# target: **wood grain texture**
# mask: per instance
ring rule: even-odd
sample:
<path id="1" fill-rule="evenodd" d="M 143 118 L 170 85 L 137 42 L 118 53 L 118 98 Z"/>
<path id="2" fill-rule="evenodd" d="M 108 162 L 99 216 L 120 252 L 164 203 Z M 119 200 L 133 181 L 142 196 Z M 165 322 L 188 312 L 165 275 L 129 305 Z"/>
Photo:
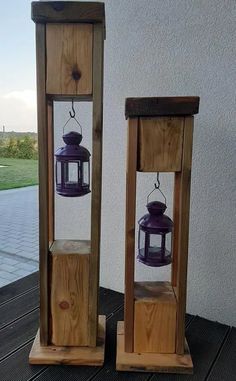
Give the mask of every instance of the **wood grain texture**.
<path id="1" fill-rule="evenodd" d="M 117 327 L 117 349 L 116 366 L 116 370 L 121 371 L 153 372 L 170 373 L 182 373 L 186 374 L 188 373 L 192 374 L 193 370 L 193 366 L 187 343 L 185 341 L 185 350 L 183 355 L 171 354 L 142 353 L 127 353 L 124 349 L 124 322 L 119 321 Z"/>
<path id="2" fill-rule="evenodd" d="M 176 300 L 174 292 L 169 282 L 135 282 L 135 306 L 134 329 L 134 352 L 140 352 L 145 353 L 149 352 L 156 353 L 175 353 L 176 320 Z"/>
<path id="3" fill-rule="evenodd" d="M 51 319 L 52 323 L 51 343 L 57 346 L 88 346 L 88 295 L 89 273 L 89 254 L 57 254 L 53 253 L 52 256 L 51 304 Z"/>
<path id="4" fill-rule="evenodd" d="M 177 324 L 176 347 L 176 353 L 183 354 L 184 348 L 185 327 L 184 323 L 186 308 L 187 273 L 188 255 L 189 220 L 190 198 L 191 174 L 192 150 L 193 128 L 193 117 L 186 117 L 184 124 L 183 154 L 182 161 L 182 168 L 180 182 L 179 212 L 179 236 L 178 259 L 177 288 L 177 298 L 178 302 L 177 307 Z"/>
<path id="5" fill-rule="evenodd" d="M 184 118 L 178 117 L 160 117 L 158 118 L 140 118 L 139 131 L 139 149 L 138 170 L 146 172 L 172 172 L 181 170 L 182 149 L 183 137 L 183 130 Z"/>
<path id="6" fill-rule="evenodd" d="M 96 346 L 97 329 L 98 301 L 99 278 L 100 262 L 100 246 L 101 224 L 101 205 L 102 183 L 102 146 L 103 124 L 103 66 L 104 44 L 104 40 L 102 24 L 94 24 L 93 29 L 93 113 L 92 149 L 92 160 L 91 213 L 91 249 L 89 275 L 89 346 Z"/>
<path id="7" fill-rule="evenodd" d="M 179 208 L 180 194 L 180 188 L 181 172 L 176 172 L 174 175 L 174 186 L 173 207 L 173 215 L 174 229 L 172 235 L 172 254 L 171 275 L 171 279 L 172 285 L 176 290 L 176 296 L 177 294 L 177 288 L 176 288 L 177 284 L 178 262 L 179 240 L 179 216 L 180 212 Z"/>
<path id="8" fill-rule="evenodd" d="M 46 51 L 46 35 L 45 26 L 41 24 L 36 24 L 36 47 L 37 79 L 37 110 L 38 132 L 39 164 L 39 257 L 40 279 L 40 335 L 41 345 L 47 345 L 49 336 L 48 315 L 49 296 L 48 293 L 49 286 L 48 279 L 48 255 L 49 233 L 49 190 L 48 185 L 49 181 L 48 174 L 49 163 L 48 156 L 48 131 L 47 126 L 48 120 L 47 111 L 46 88 L 46 59 L 45 55 Z"/>
<path id="9" fill-rule="evenodd" d="M 47 1 L 41 2 L 35 1 L 31 3 L 31 16 L 33 21 L 39 23 L 60 23 L 75 22 L 86 23 L 105 23 L 105 7 L 104 3 L 98 2 L 85 2 L 65 1 L 61 2 L 55 1 Z"/>
<path id="10" fill-rule="evenodd" d="M 136 218 L 135 220 L 136 212 L 136 181 L 137 159 L 138 135 L 138 119 L 128 119 L 128 126 L 127 158 L 126 179 L 126 208 L 125 231 L 125 306 L 125 316 L 124 320 L 125 328 L 125 352 L 133 352 L 134 326 L 134 291 L 135 249 L 135 234 Z"/>
<path id="11" fill-rule="evenodd" d="M 104 362 L 105 336 L 106 318 L 102 315 L 99 316 L 98 333 L 98 337 L 97 344 L 95 348 L 87 347 L 72 347 L 56 346 L 52 345 L 45 347 L 41 347 L 39 339 L 39 332 L 37 335 L 33 344 L 29 357 L 29 364 L 48 364 L 60 365 L 58 364 L 67 365 L 75 365 L 98 366 L 102 366 Z"/>
<path id="12" fill-rule="evenodd" d="M 125 114 L 126 118 L 130 117 L 155 116 L 181 116 L 197 114 L 199 109 L 199 97 L 190 97 L 153 97 L 131 98 L 126 98 L 125 109 Z"/>
<path id="13" fill-rule="evenodd" d="M 46 29 L 47 69 L 47 76 L 46 91 L 48 94 L 71 95 L 83 95 L 92 94 L 92 34 L 93 28 L 92 24 L 47 24 Z"/>

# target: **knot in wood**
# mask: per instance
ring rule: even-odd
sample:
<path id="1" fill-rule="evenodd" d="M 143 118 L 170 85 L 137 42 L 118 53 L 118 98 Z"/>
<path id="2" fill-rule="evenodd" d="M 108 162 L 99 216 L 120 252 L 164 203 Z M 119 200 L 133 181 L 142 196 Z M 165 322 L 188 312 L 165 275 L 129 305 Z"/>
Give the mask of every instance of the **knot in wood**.
<path id="1" fill-rule="evenodd" d="M 59 303 L 60 308 L 64 310 L 69 308 L 70 307 L 68 302 L 67 301 L 63 301 Z"/>
<path id="2" fill-rule="evenodd" d="M 72 78 L 76 81 L 78 81 L 81 77 L 81 72 L 76 68 L 75 67 L 72 71 Z"/>

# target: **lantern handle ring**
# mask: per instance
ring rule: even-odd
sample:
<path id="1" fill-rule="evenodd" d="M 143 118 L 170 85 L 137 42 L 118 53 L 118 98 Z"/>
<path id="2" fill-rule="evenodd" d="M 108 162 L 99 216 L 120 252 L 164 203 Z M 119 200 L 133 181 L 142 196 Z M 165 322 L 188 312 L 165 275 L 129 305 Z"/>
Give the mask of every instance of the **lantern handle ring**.
<path id="1" fill-rule="evenodd" d="M 65 132 L 65 128 L 67 124 L 68 124 L 71 119 L 74 119 L 79 126 L 80 128 L 81 136 L 82 134 L 82 127 L 79 121 L 76 119 L 75 115 L 76 115 L 74 107 L 74 101 L 72 98 L 72 113 L 70 110 L 69 113 L 70 117 L 69 118 L 66 122 L 63 127 L 63 136 Z"/>
<path id="2" fill-rule="evenodd" d="M 154 184 L 154 189 L 148 194 L 147 199 L 147 203 L 148 205 L 150 195 L 156 190 L 160 190 L 159 191 L 162 195 L 165 201 L 165 206 L 166 204 L 166 198 L 163 192 L 161 191 L 160 186 L 159 173 L 157 173 L 157 179 L 155 183 Z"/>

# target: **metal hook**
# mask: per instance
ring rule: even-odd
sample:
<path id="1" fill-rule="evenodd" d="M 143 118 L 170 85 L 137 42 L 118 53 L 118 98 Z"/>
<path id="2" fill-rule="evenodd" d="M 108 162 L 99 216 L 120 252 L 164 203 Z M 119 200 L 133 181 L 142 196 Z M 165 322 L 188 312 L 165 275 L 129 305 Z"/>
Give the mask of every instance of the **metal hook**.
<path id="1" fill-rule="evenodd" d="M 69 114 L 71 118 L 75 118 L 76 113 L 75 112 L 74 105 L 74 101 L 72 98 L 72 111 L 73 112 L 69 111 Z"/>
<path id="2" fill-rule="evenodd" d="M 67 124 L 68 124 L 71 119 L 74 119 L 79 126 L 81 131 L 81 136 L 82 134 L 82 127 L 80 123 L 76 118 L 75 115 L 76 115 L 74 107 L 74 101 L 72 98 L 72 113 L 70 110 L 69 113 L 70 117 L 69 118 L 66 122 L 63 127 L 63 136 L 65 132 L 65 128 Z"/>
<path id="3" fill-rule="evenodd" d="M 162 195 L 165 201 L 165 206 L 166 204 L 166 198 L 164 194 L 161 190 L 160 187 L 159 172 L 157 172 L 157 179 L 155 183 L 154 184 L 154 189 L 148 194 L 147 199 L 147 203 L 148 205 L 150 195 L 156 190 L 160 190 L 159 191 Z"/>

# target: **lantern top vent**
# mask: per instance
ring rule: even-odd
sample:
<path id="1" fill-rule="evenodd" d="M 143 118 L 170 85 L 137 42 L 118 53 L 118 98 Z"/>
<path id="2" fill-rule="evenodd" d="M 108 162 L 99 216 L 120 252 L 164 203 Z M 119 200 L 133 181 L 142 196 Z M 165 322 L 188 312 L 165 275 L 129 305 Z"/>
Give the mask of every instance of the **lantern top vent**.
<path id="1" fill-rule="evenodd" d="M 166 204 L 163 203 L 159 201 L 151 201 L 153 202 L 149 202 L 147 205 L 148 212 L 152 215 L 160 215 L 164 214 L 165 211 L 167 207 Z"/>
<path id="2" fill-rule="evenodd" d="M 145 214 L 138 222 L 141 229 L 145 232 L 152 234 L 162 234 L 167 233 L 172 231 L 173 227 L 173 223 L 171 219 L 166 215 L 164 213 L 166 209 L 166 205 L 163 203 L 158 201 L 154 201 L 147 204 L 147 208 L 149 212 L 149 213 Z"/>
<path id="3" fill-rule="evenodd" d="M 72 131 L 68 133 L 63 135 L 63 142 L 64 140 L 65 144 L 70 145 L 79 145 L 81 143 L 82 139 L 82 134 L 79 133 L 74 131 Z"/>

